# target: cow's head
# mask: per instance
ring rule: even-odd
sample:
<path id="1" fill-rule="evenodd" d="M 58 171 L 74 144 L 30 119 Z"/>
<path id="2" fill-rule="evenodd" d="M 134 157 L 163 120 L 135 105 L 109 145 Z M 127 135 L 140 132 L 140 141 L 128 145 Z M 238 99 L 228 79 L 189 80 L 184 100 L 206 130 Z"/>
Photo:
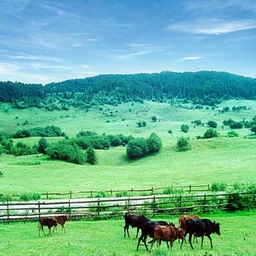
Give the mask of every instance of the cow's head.
<path id="1" fill-rule="evenodd" d="M 214 222 L 215 228 L 215 230 L 216 234 L 220 235 L 221 234 L 220 231 L 220 223 L 218 223 Z"/>

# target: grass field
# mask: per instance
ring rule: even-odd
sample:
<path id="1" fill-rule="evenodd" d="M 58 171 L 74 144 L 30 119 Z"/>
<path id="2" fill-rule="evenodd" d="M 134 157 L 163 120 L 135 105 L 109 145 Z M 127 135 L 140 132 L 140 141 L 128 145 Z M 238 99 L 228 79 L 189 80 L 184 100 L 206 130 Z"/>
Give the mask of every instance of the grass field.
<path id="1" fill-rule="evenodd" d="M 130 229 L 130 238 L 124 238 L 123 233 L 124 219 L 116 220 L 88 221 L 69 221 L 66 225 L 67 233 L 62 233 L 59 227 L 57 234 L 55 231 L 51 237 L 46 237 L 42 234 L 38 236 L 37 222 L 16 223 L 2 224 L 0 226 L 1 241 L 0 246 L 0 256 L 16 256 L 24 255 L 29 256 L 36 255 L 40 256 L 53 255 L 63 256 L 70 255 L 103 256 L 125 256 L 150 255 L 146 250 L 144 246 L 140 246 L 139 250 L 136 252 L 137 240 L 135 237 L 136 229 Z M 155 243 L 151 255 L 155 256 L 166 256 L 170 255 L 175 256 L 251 256 L 256 255 L 255 243 L 256 235 L 252 224 L 256 222 L 256 211 L 252 212 L 241 212 L 234 214 L 231 213 L 227 214 L 222 213 L 202 216 L 221 223 L 221 236 L 212 233 L 213 245 L 213 249 L 211 249 L 209 240 L 205 237 L 203 249 L 200 248 L 200 243 L 194 244 L 194 250 L 191 249 L 188 243 L 184 243 L 182 250 L 180 250 L 178 241 L 174 241 L 174 247 L 172 251 L 168 251 L 164 242 L 159 248 Z M 178 217 L 167 216 L 157 218 L 178 224 Z"/>
<path id="2" fill-rule="evenodd" d="M 40 109 L 33 109 L 15 110 L 4 104 L 0 105 L 0 132 L 14 132 L 20 129 L 53 125 L 59 126 L 69 137 L 75 136 L 78 132 L 88 130 L 99 133 L 132 135 L 136 137 L 148 137 L 153 131 L 163 140 L 163 148 L 160 153 L 134 161 L 129 161 L 126 156 L 125 146 L 96 152 L 99 162 L 96 166 L 86 165 L 77 165 L 65 162 L 49 160 L 46 156 L 39 155 L 15 157 L 11 155 L 0 155 L 0 169 L 4 175 L 0 179 L 0 194 L 21 194 L 26 192 L 37 193 L 97 190 L 102 191 L 111 189 L 115 190 L 138 189 L 182 185 L 196 185 L 218 183 L 228 183 L 226 184 L 256 182 L 255 172 L 256 154 L 255 156 L 256 140 L 244 138 L 248 133 L 247 129 L 238 130 L 239 137 L 235 138 L 224 137 L 230 129 L 226 127 L 221 128 L 223 120 L 232 119 L 236 121 L 251 120 L 256 114 L 256 101 L 229 101 L 219 105 L 217 109 L 191 109 L 188 105 L 180 107 L 166 103 L 147 102 L 143 104 L 135 103 L 127 103 L 117 106 L 104 106 L 100 109 L 95 107 L 87 112 L 83 110 L 55 111 L 51 112 Z M 37 222 L 0 224 L 0 256 L 19 255 L 86 255 L 109 256 L 148 255 L 143 245 L 136 251 L 135 229 L 131 231 L 131 238 L 123 238 L 123 219 L 116 220 L 88 221 L 71 221 L 67 223 L 67 234 L 54 233 L 52 237 L 38 236 Z M 160 248 L 154 247 L 151 255 L 158 256 L 184 256 L 188 255 L 201 256 L 249 256 L 256 255 L 255 244 L 256 234 L 252 228 L 256 220 L 256 211 L 250 212 L 223 213 L 205 216 L 215 220 L 221 223 L 222 236 L 213 235 L 213 250 L 211 250 L 209 242 L 206 237 L 203 250 L 197 243 L 193 252 L 186 243 L 181 251 L 178 242 L 175 242 L 173 251 L 168 252 L 164 243 Z M 196 136 L 202 136 L 208 126 L 193 127 L 191 121 L 200 119 L 205 123 L 212 119 L 218 123 L 217 130 L 221 136 L 215 139 L 197 140 Z M 192 149 L 186 152 L 177 152 L 175 148 L 178 137 L 183 136 L 190 137 Z M 246 106 L 248 109 L 238 112 L 230 111 L 221 115 L 218 111 L 227 106 Z M 30 138 L 21 140 L 30 145 L 38 144 L 39 138 Z M 181 133 L 180 128 L 181 124 L 188 124 L 190 128 L 187 134 Z M 143 128 L 137 128 L 136 122 L 146 120 L 147 126 Z M 177 217 L 165 216 L 161 219 L 177 223 Z M 151 121 L 152 115 L 157 117 L 157 123 Z M 60 138 L 46 138 L 50 142 L 55 141 Z M 172 128 L 172 134 L 167 133 Z"/>
<path id="3" fill-rule="evenodd" d="M 153 131 L 163 140 L 163 150 L 158 154 L 134 161 L 129 161 L 126 156 L 126 151 L 125 147 L 110 148 L 109 150 L 100 150 L 96 152 L 99 162 L 96 166 L 86 165 L 77 165 L 65 162 L 49 160 L 46 156 L 24 156 L 16 157 L 9 155 L 0 155 L 0 169 L 4 175 L 0 180 L 1 193 L 6 194 L 30 192 L 34 193 L 75 191 L 84 190 L 123 190 L 133 188 L 137 189 L 175 185 L 211 184 L 215 182 L 232 184 L 237 183 L 256 182 L 255 173 L 256 156 L 254 152 L 256 147 L 256 140 L 244 139 L 249 130 L 245 129 L 237 130 L 239 137 L 235 138 L 222 137 L 231 129 L 221 127 L 222 121 L 230 118 L 236 121 L 244 119 L 250 121 L 256 114 L 256 101 L 230 101 L 220 105 L 217 110 L 208 109 L 192 110 L 165 103 L 146 102 L 142 104 L 136 103 L 128 103 L 117 106 L 103 106 L 102 111 L 95 107 L 88 112 L 81 110 L 59 111 L 51 112 L 40 109 L 33 109 L 15 110 L 11 108 L 6 112 L 7 107 L 2 104 L 0 114 L 1 122 L 0 131 L 11 131 L 39 126 L 44 127 L 48 125 L 58 125 L 68 136 L 73 136 L 82 130 L 95 131 L 99 133 L 132 135 L 138 137 L 148 137 Z M 191 121 L 199 119 L 206 123 L 210 120 L 215 120 L 218 124 L 217 130 L 223 136 L 218 138 L 198 141 L 195 137 L 204 133 L 208 126 L 193 128 Z M 190 137 L 192 150 L 187 152 L 176 152 L 175 147 L 178 137 L 183 136 Z M 223 114 L 218 114 L 218 110 L 226 106 L 246 106 L 247 110 L 236 112 L 231 111 Z M 184 123 L 189 124 L 190 128 L 189 132 L 185 134 L 180 131 L 180 126 Z M 38 143 L 39 138 L 27 138 L 22 141 L 31 145 Z M 138 128 L 136 122 L 140 120 L 147 120 L 148 125 L 144 128 Z M 154 123 L 150 121 L 151 116 L 155 116 L 161 121 Z M 50 142 L 58 140 L 58 138 L 46 138 Z M 167 131 L 171 128 L 173 132 L 171 135 Z M 107 115 L 111 111 L 113 116 Z M 22 125 L 26 120 L 28 124 Z"/>

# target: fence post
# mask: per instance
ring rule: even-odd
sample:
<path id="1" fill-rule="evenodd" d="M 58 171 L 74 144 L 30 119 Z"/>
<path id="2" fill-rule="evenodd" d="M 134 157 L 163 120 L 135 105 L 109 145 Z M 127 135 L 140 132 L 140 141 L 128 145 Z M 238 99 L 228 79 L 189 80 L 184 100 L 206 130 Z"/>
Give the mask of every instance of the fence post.
<path id="1" fill-rule="evenodd" d="M 210 185 L 208 183 L 208 191 L 211 191 Z"/>
<path id="2" fill-rule="evenodd" d="M 39 219 L 41 214 L 40 209 L 41 211 L 40 206 L 40 201 L 38 201 L 38 211 Z"/>
<path id="3" fill-rule="evenodd" d="M 129 212 L 130 204 L 130 198 L 128 196 L 127 209 L 128 213 Z"/>
<path id="4" fill-rule="evenodd" d="M 156 207 L 156 200 L 154 195 L 153 200 L 153 217 L 155 217 Z"/>
<path id="5" fill-rule="evenodd" d="M 9 212 L 10 214 L 9 209 L 9 201 L 5 202 L 7 203 L 7 223 L 9 223 Z"/>
<path id="6" fill-rule="evenodd" d="M 72 199 L 72 191 L 70 189 L 70 199 Z"/>
<path id="7" fill-rule="evenodd" d="M 191 193 L 192 189 L 192 185 L 189 185 L 189 193 Z"/>
<path id="8" fill-rule="evenodd" d="M 97 213 L 99 219 L 100 211 L 100 199 L 98 197 L 97 208 Z"/>
<path id="9" fill-rule="evenodd" d="M 179 205 L 180 209 L 182 206 L 182 196 L 180 194 L 180 199 L 179 202 L 180 200 Z"/>

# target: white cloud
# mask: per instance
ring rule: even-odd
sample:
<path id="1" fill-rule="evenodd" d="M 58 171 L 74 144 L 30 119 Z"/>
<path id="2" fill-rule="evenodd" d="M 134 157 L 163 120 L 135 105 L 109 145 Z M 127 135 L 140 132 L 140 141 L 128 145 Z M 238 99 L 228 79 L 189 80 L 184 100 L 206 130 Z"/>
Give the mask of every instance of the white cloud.
<path id="1" fill-rule="evenodd" d="M 185 57 L 181 60 L 188 61 L 193 61 L 198 60 L 203 58 L 200 56 L 188 56 L 186 57 Z"/>
<path id="2" fill-rule="evenodd" d="M 191 21 L 169 25 L 167 28 L 169 30 L 173 30 L 181 32 L 185 32 L 199 34 L 206 34 L 210 35 L 215 34 L 215 35 L 220 34 L 224 34 L 229 33 L 246 30 L 255 29 L 256 27 L 256 21 L 251 19 L 245 20 L 235 20 L 231 21 L 220 19 L 209 19 L 205 20 L 201 20 Z"/>

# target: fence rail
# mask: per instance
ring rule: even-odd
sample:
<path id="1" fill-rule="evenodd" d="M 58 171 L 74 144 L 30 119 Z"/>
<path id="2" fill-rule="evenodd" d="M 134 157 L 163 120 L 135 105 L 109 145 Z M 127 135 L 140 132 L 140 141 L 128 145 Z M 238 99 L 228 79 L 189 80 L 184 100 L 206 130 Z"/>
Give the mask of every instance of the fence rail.
<path id="1" fill-rule="evenodd" d="M 137 189 L 133 188 L 128 190 L 113 190 L 99 191 L 95 190 L 79 191 L 72 191 L 72 190 L 65 192 L 51 192 L 41 193 L 40 195 L 40 199 L 42 200 L 47 199 L 45 200 L 54 199 L 64 199 L 83 198 L 87 198 L 98 197 L 98 195 L 102 194 L 102 193 L 110 197 L 122 195 L 136 196 L 137 195 L 145 195 L 164 194 L 165 191 L 178 191 L 178 190 L 182 191 L 186 193 L 201 192 L 207 192 L 211 191 L 211 185 L 207 184 L 203 185 L 194 185 L 180 186 L 158 187 L 154 187 L 143 189 Z M 21 196 L 22 195 L 16 194 L 11 194 L 13 195 L 10 195 L 14 200 L 18 200 Z"/>
<path id="2" fill-rule="evenodd" d="M 138 196 L 114 198 L 99 198 L 77 199 L 51 200 L 44 200 L 25 202 L 10 202 L 0 203 L 0 221 L 5 222 L 37 219 L 40 217 L 52 216 L 61 214 L 68 213 L 71 219 L 78 218 L 96 218 L 96 219 L 122 216 L 125 211 L 135 211 L 154 216 L 161 213 L 165 213 L 175 215 L 183 212 L 188 213 L 194 211 L 200 211 L 207 212 L 216 209 L 226 210 L 230 205 L 230 197 L 235 197 L 243 198 L 244 202 L 250 203 L 252 208 L 256 208 L 256 197 L 254 193 L 214 193 L 210 194 L 188 195 L 177 196 L 173 195 L 160 195 Z"/>

